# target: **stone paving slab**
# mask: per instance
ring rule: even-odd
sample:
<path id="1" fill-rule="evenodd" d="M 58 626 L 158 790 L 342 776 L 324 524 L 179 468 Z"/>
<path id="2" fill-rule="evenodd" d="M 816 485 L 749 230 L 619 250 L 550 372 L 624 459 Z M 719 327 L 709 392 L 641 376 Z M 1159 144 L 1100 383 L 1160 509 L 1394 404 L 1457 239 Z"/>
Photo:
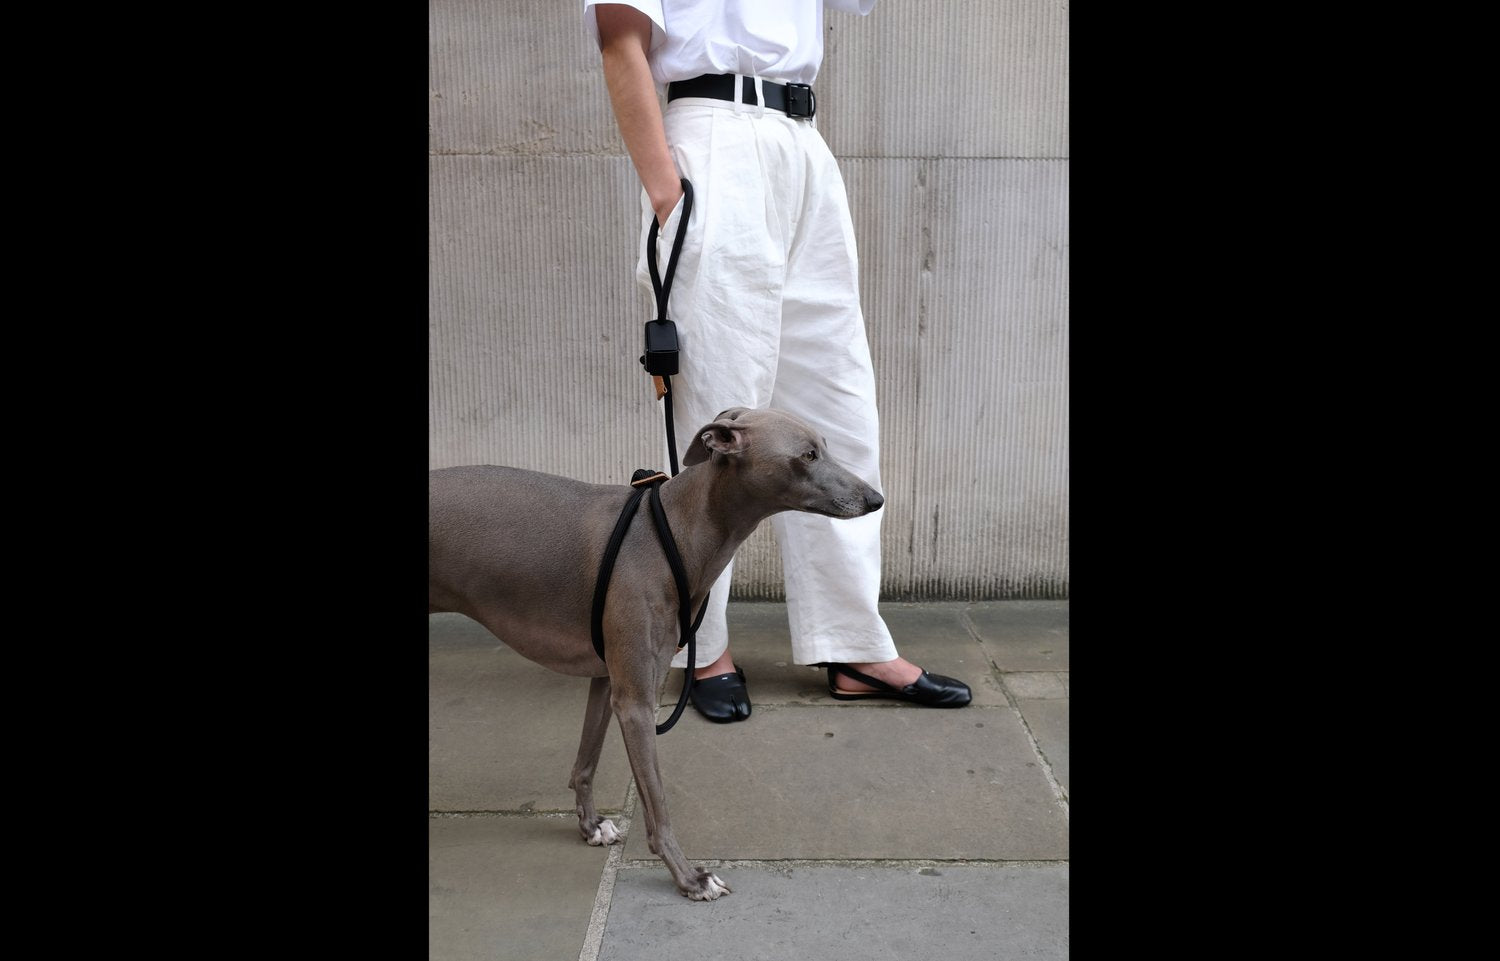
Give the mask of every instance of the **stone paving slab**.
<path id="1" fill-rule="evenodd" d="M 1025 671 L 1068 671 L 1069 601 L 1014 601 L 967 604 L 966 616 L 979 635 L 986 652 L 1002 672 Z M 930 605 L 916 605 L 920 613 Z"/>
<path id="2" fill-rule="evenodd" d="M 693 859 L 951 859 L 1060 860 L 1068 857 L 1067 820 L 1015 711 L 1009 708 L 927 709 L 896 705 L 881 708 L 842 704 L 836 707 L 760 706 L 748 722 L 723 725 L 684 722 L 658 742 L 659 764 L 667 791 L 666 803 L 681 849 Z M 630 831 L 625 858 L 651 858 L 642 823 Z"/>
<path id="3" fill-rule="evenodd" d="M 1054 775 L 1063 788 L 1070 793 L 1068 781 L 1068 755 L 1069 733 L 1068 700 L 1020 700 L 1018 706 Z"/>
<path id="4" fill-rule="evenodd" d="M 1067 864 L 806 866 L 731 864 L 718 871 L 734 888 L 734 892 L 713 902 L 691 903 L 677 894 L 664 870 L 627 866 L 618 873 L 598 961 L 696 961 L 718 957 L 731 961 L 930 961 L 1011 961 L 1068 958 L 1069 873 Z"/>
<path id="5" fill-rule="evenodd" d="M 732 652 L 737 666 L 745 669 L 752 705 L 840 705 L 828 695 L 826 670 L 793 664 L 786 607 L 782 602 L 731 602 L 727 612 Z M 1006 706 L 1006 696 L 990 665 L 987 654 L 962 621 L 965 604 L 914 604 L 887 603 L 879 606 L 901 656 L 933 672 L 955 677 L 970 685 L 976 706 Z M 682 670 L 671 671 L 662 693 L 661 704 L 674 706 L 681 692 Z"/>
<path id="6" fill-rule="evenodd" d="M 518 655 L 469 618 L 456 614 L 429 614 L 429 811 L 573 811 L 576 799 L 567 786 L 578 747 L 589 681 L 552 672 Z M 628 761 L 617 723 L 610 723 L 596 776 L 596 804 L 601 811 L 622 811 L 630 778 Z"/>
<path id="7" fill-rule="evenodd" d="M 1068 697 L 1068 672 L 1016 672 L 1004 674 L 1003 681 L 1005 688 L 1017 699 L 1063 699 Z"/>
<path id="8" fill-rule="evenodd" d="M 603 847 L 590 847 L 581 840 L 571 817 L 429 817 L 429 884 L 428 961 L 577 961 L 588 927 L 607 853 Z"/>

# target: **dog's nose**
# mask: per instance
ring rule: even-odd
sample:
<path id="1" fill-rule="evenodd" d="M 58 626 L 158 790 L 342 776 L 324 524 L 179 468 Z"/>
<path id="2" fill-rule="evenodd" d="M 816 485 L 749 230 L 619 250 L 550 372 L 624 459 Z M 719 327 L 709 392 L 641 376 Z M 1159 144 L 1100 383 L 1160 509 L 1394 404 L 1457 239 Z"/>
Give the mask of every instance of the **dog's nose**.
<path id="1" fill-rule="evenodd" d="M 878 510 L 883 506 L 884 500 L 883 496 L 878 492 L 872 490 L 866 497 L 867 512 L 872 512 Z"/>

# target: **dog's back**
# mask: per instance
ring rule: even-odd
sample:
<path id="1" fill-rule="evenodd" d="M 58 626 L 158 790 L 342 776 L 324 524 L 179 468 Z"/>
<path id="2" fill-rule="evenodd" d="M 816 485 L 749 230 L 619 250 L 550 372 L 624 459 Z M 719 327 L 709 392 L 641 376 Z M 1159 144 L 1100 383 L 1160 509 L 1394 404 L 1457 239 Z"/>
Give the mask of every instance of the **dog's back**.
<path id="1" fill-rule="evenodd" d="M 603 666 L 592 649 L 587 621 L 602 543 L 580 532 L 600 532 L 605 539 L 630 492 L 626 485 L 595 485 L 563 477 L 510 467 L 482 465 L 437 469 L 429 472 L 429 612 L 456 611 L 475 619 L 523 656 L 563 673 L 586 676 L 602 673 Z"/>

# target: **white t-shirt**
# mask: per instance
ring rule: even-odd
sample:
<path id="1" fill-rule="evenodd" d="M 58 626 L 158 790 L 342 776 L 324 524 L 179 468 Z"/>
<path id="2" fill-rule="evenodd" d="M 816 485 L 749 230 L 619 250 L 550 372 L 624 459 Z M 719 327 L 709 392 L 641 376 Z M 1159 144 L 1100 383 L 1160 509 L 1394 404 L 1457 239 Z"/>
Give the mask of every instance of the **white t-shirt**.
<path id="1" fill-rule="evenodd" d="M 650 57 L 652 76 L 659 86 L 705 74 L 741 74 L 775 81 L 811 84 L 817 76 L 823 53 L 823 6 L 867 16 L 877 0 L 691 0 L 584 0 L 584 24 L 597 46 L 598 30 L 593 7 L 601 2 L 622 2 L 645 13 L 653 23 Z"/>

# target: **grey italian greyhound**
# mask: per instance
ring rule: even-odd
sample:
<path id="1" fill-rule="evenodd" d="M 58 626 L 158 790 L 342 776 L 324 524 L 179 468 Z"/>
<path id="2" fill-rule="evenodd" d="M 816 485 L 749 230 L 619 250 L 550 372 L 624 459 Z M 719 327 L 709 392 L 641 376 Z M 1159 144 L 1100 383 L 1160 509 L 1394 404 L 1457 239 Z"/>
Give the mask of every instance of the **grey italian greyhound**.
<path id="1" fill-rule="evenodd" d="M 612 711 L 618 720 L 644 813 L 649 849 L 662 858 L 680 893 L 693 900 L 713 900 L 731 891 L 720 878 L 687 862 L 670 826 L 656 754 L 655 723 L 659 697 L 681 634 L 677 589 L 650 517 L 637 518 L 624 539 L 609 584 L 603 618 L 605 658 L 602 663 L 593 648 L 590 621 L 595 583 L 606 544 L 631 492 L 628 487 L 598 485 L 511 467 L 466 466 L 432 470 L 429 483 L 429 613 L 458 612 L 474 619 L 522 656 L 562 674 L 592 678 L 581 738 L 569 785 L 575 792 L 579 831 L 590 845 L 608 845 L 621 839 L 618 829 L 595 810 L 591 786 Z M 678 475 L 660 486 L 660 498 L 684 565 L 695 613 L 741 543 L 769 516 L 784 511 L 804 511 L 840 519 L 863 516 L 882 507 L 884 497 L 833 459 L 818 433 L 803 420 L 777 410 L 740 408 L 724 411 L 693 438 Z M 636 513 L 650 513 L 642 502 Z"/>

